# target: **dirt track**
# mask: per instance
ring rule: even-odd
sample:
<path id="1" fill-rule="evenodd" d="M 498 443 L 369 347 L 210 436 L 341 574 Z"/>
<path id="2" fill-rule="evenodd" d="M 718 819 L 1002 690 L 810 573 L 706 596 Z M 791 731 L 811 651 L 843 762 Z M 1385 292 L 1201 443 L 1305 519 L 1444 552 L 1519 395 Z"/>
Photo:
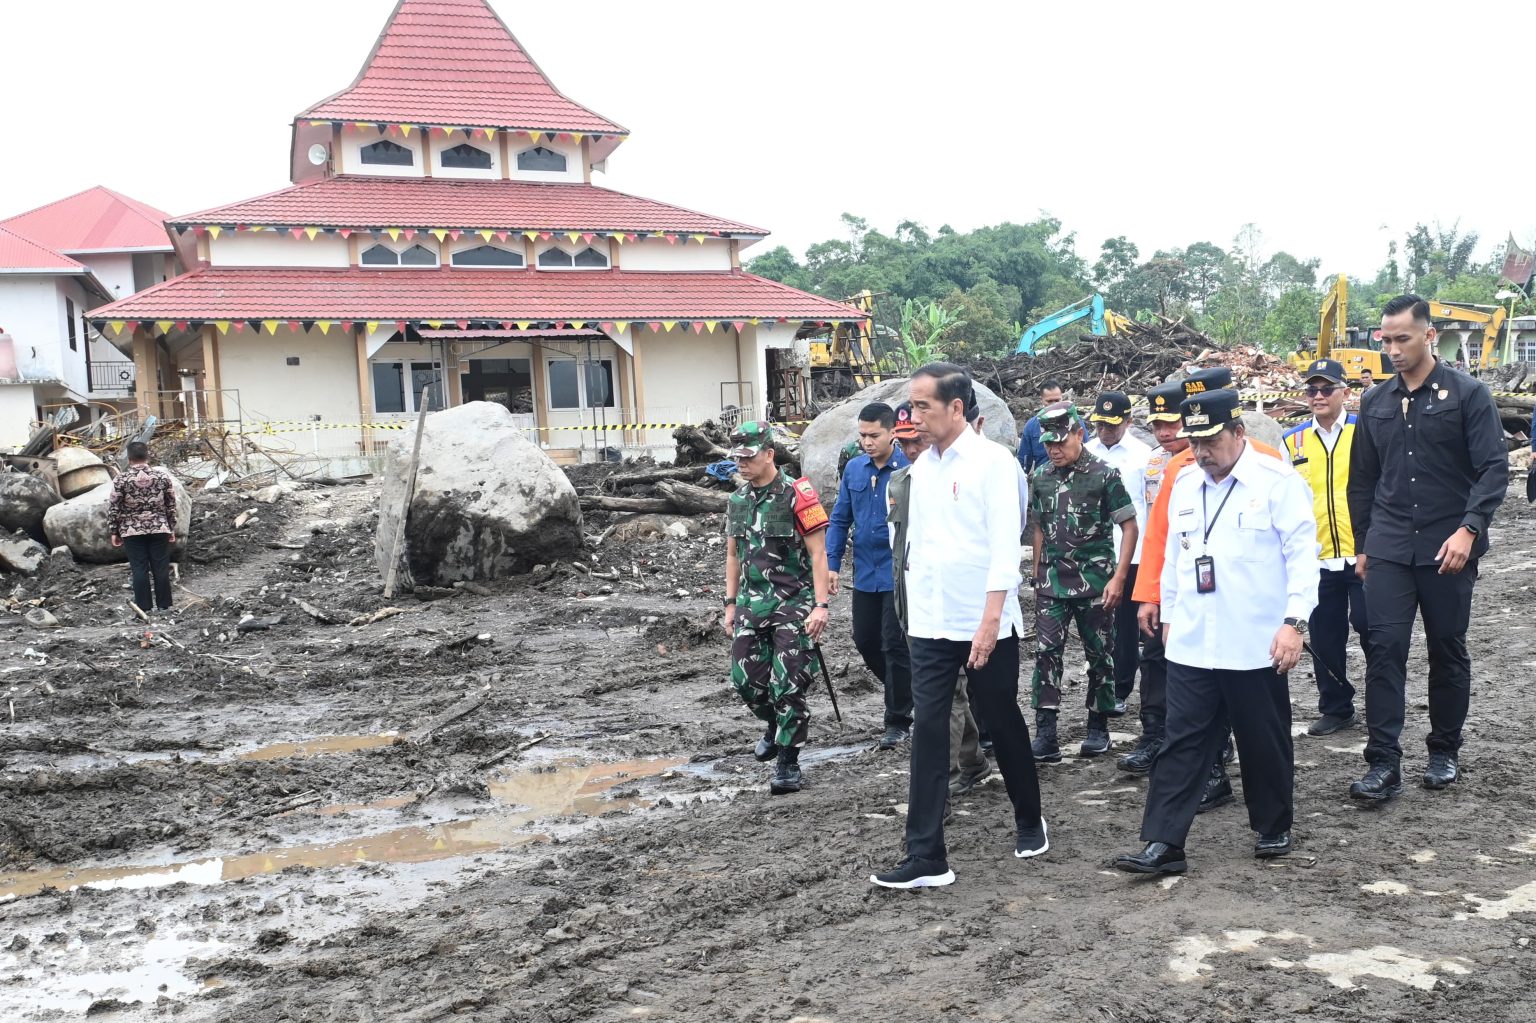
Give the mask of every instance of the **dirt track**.
<path id="1" fill-rule="evenodd" d="M 1297 741 L 1297 856 L 1260 866 L 1239 804 L 1200 819 L 1191 838 L 1192 873 L 1175 884 L 1147 883 L 1105 870 L 1109 856 L 1134 846 L 1144 783 L 1116 774 L 1111 759 L 1069 760 L 1042 773 L 1053 850 L 1039 861 L 1014 860 L 1005 797 L 996 779 L 959 804 L 949 835 L 956 886 L 920 894 L 874 891 L 864 877 L 896 856 L 907 784 L 902 754 L 868 751 L 880 698 L 853 652 L 841 601 L 828 647 L 848 728 L 839 734 L 820 692 L 804 794 L 770 799 L 765 768 L 746 755 L 754 733 L 724 682 L 724 639 L 713 629 L 720 548 L 708 538 L 604 543 L 596 567 L 621 570 L 617 581 L 549 568 L 492 594 L 391 602 L 404 613 L 363 626 L 344 623 L 385 607 L 371 563 L 371 487 L 294 494 L 236 538 L 230 520 L 250 502 L 229 496 L 202 503 L 193 542 L 222 555 L 184 573 L 183 613 L 148 650 L 122 604 L 125 569 L 92 569 L 71 580 L 54 632 L 0 626 L 0 662 L 16 717 L 0 731 L 0 892 L 17 897 L 0 907 L 0 1020 L 177 1018 L 265 1023 L 286 1020 L 1250 1020 L 1309 1015 L 1322 1020 L 1526 1020 L 1536 961 L 1536 813 L 1527 777 L 1536 712 L 1526 694 L 1536 657 L 1528 612 L 1536 561 L 1536 516 L 1512 489 L 1479 584 L 1473 635 L 1475 686 L 1462 783 L 1439 795 L 1413 788 L 1385 811 L 1358 810 L 1343 794 L 1361 768 L 1362 731 Z M 1410 773 L 1422 766 L 1423 682 L 1404 742 Z M 1298 728 L 1310 720 L 1315 698 L 1305 669 L 1292 675 Z M 284 617 L 268 631 L 237 632 L 244 613 Z M 341 624 L 315 622 L 294 596 Z"/>

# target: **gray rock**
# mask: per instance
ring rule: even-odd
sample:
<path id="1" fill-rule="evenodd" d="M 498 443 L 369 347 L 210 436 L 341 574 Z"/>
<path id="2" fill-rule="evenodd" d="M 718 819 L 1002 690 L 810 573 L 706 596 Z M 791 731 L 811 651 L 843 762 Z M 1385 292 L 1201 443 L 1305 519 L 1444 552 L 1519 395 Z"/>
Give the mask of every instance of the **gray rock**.
<path id="1" fill-rule="evenodd" d="M 59 495 L 42 479 L 25 473 L 8 472 L 0 474 L 0 527 L 7 532 L 20 529 L 39 542 L 44 540 L 44 517 L 49 508 L 61 502 Z"/>
<path id="2" fill-rule="evenodd" d="M 496 403 L 473 402 L 427 416 L 415 489 L 405 531 L 402 579 L 405 585 L 449 586 L 459 580 L 487 581 L 527 572 L 539 564 L 566 558 L 582 549 L 581 514 L 575 488 L 544 452 L 515 429 L 508 409 Z M 376 566 L 385 577 L 404 493 L 413 440 L 408 432 L 391 444 L 383 471 L 376 543 Z"/>
<path id="3" fill-rule="evenodd" d="M 47 548 L 31 538 L 24 530 L 17 529 L 10 537 L 0 538 L 0 568 L 29 575 L 36 574 L 49 554 Z"/>
<path id="4" fill-rule="evenodd" d="M 1276 420 L 1265 414 L 1253 411 L 1245 411 L 1242 418 L 1248 436 L 1279 451 L 1282 447 L 1283 428 Z"/>
<path id="5" fill-rule="evenodd" d="M 111 546 L 108 519 L 108 505 L 112 487 L 106 484 L 49 508 L 45 518 L 44 527 L 50 547 L 66 546 L 78 561 L 104 564 L 127 561 L 125 549 Z M 181 483 L 173 479 L 173 489 L 176 501 L 177 537 L 185 538 L 190 527 L 192 506 L 189 494 Z M 184 549 L 184 539 L 172 544 L 172 558 L 179 558 Z"/>
<path id="6" fill-rule="evenodd" d="M 60 626 L 60 621 L 51 613 L 42 607 L 37 607 L 28 611 L 24 617 L 28 624 L 36 628 L 56 628 Z"/>
<path id="7" fill-rule="evenodd" d="M 810 477 L 829 509 L 836 498 L 839 453 L 845 444 L 857 438 L 857 415 L 866 404 L 882 401 L 894 407 L 907 400 L 909 380 L 897 377 L 872 385 L 818 416 L 805 430 L 800 443 L 801 473 Z M 984 432 L 987 437 L 1015 451 L 1018 443 L 1018 427 L 1006 404 L 978 381 L 975 385 L 981 413 L 985 418 Z"/>

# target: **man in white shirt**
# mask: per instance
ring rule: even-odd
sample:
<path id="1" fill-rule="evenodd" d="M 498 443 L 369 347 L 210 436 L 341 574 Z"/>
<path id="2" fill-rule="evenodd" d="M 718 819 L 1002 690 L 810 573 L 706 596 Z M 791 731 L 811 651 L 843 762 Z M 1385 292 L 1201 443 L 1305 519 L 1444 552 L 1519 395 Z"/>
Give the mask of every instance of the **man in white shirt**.
<path id="1" fill-rule="evenodd" d="M 967 424 L 967 411 L 978 404 L 968 373 L 951 363 L 934 363 L 915 371 L 909 387 L 913 423 L 933 444 L 912 465 L 905 549 L 893 552 L 904 563 L 914 707 L 905 857 L 890 871 L 870 877 L 874 884 L 894 888 L 934 887 L 954 882 L 944 842 L 950 712 L 958 670 L 965 668 L 973 699 L 988 727 L 1013 811 L 1016 834 L 1014 855 L 1023 859 L 1045 853 L 1048 843 L 1028 730 L 1017 702 L 1022 615 L 1019 603 L 1021 506 L 1018 472 L 1009 451 L 976 433 Z"/>
<path id="2" fill-rule="evenodd" d="M 1147 517 L 1145 470 L 1153 448 L 1128 432 L 1131 422 L 1131 400 L 1123 391 L 1104 391 L 1096 399 L 1088 419 L 1097 433 L 1086 445 L 1088 451 L 1118 470 L 1132 499 L 1138 532 L 1126 586 L 1126 598 L 1115 607 L 1113 652 L 1116 707 L 1110 717 L 1122 716 L 1126 710 L 1126 701 L 1134 690 L 1141 655 L 1137 617 L 1137 606 L 1130 596 L 1134 591 L 1140 562 Z M 1117 524 L 1114 536 L 1115 550 L 1120 550 L 1121 530 Z"/>
<path id="3" fill-rule="evenodd" d="M 1294 764 L 1286 673 L 1297 664 L 1317 594 L 1316 531 L 1310 491 L 1289 463 L 1258 454 L 1247 441 L 1237 393 L 1220 389 L 1183 401 L 1184 425 L 1197 465 L 1184 468 L 1172 485 L 1160 605 L 1168 666 L 1166 743 L 1152 765 L 1141 834 L 1145 849 L 1116 858 L 1117 868 L 1134 873 L 1182 873 L 1186 868 L 1184 844 L 1228 719 L 1235 734 L 1250 825 L 1259 835 L 1253 854 L 1262 859 L 1291 852 Z"/>

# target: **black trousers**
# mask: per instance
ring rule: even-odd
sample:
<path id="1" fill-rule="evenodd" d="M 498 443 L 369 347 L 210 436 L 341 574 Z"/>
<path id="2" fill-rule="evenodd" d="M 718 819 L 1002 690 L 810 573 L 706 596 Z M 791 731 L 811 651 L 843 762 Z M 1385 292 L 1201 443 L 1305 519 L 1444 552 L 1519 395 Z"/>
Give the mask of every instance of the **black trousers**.
<path id="1" fill-rule="evenodd" d="M 1363 586 L 1352 566 L 1338 571 L 1321 570 L 1317 605 L 1309 620 L 1310 643 L 1315 676 L 1319 694 L 1318 710 L 1320 714 L 1347 718 L 1355 712 L 1354 699 L 1357 691 L 1347 678 L 1347 646 L 1351 629 L 1360 636 L 1363 651 L 1369 649 Z"/>
<path id="2" fill-rule="evenodd" d="M 1263 836 L 1289 830 L 1292 824 L 1294 763 L 1287 678 L 1268 667 L 1241 671 L 1197 668 L 1170 661 L 1168 665 L 1166 741 L 1151 768 L 1141 839 L 1183 847 L 1212 767 L 1223 743 L 1228 720 L 1236 737 L 1243 790 L 1251 828 Z"/>
<path id="3" fill-rule="evenodd" d="M 1140 718 L 1143 736 L 1161 738 L 1165 733 L 1167 689 L 1167 663 L 1160 628 L 1150 637 L 1144 637 L 1141 656 L 1141 681 Z M 1132 628 L 1139 630 L 1133 619 Z M 1140 608 L 1138 604 L 1132 604 L 1132 608 Z"/>
<path id="4" fill-rule="evenodd" d="M 852 626 L 854 642 L 867 668 L 882 680 L 885 700 L 884 723 L 887 727 L 909 728 L 912 722 L 912 695 L 911 670 L 907 641 L 897 614 L 893 591 L 869 592 L 854 589 L 852 593 Z"/>
<path id="5" fill-rule="evenodd" d="M 1133 693 L 1141 654 L 1140 634 L 1136 614 L 1138 605 L 1129 598 L 1135 587 L 1139 565 L 1132 564 L 1128 571 L 1123 599 L 1114 612 L 1114 634 L 1111 647 L 1114 659 L 1114 682 L 1116 699 L 1123 702 Z"/>
<path id="6" fill-rule="evenodd" d="M 172 606 L 170 574 L 170 534 L 160 533 L 121 537 L 131 568 L 135 604 L 142 610 L 166 610 Z M 153 583 L 153 606 L 151 602 L 151 579 Z"/>
<path id="7" fill-rule="evenodd" d="M 949 718 L 958 675 L 970 654 L 970 641 L 910 638 L 914 716 L 906 839 L 907 855 L 936 865 L 947 861 L 943 821 L 948 794 L 949 744 Z M 986 715 L 994 745 L 994 753 L 1013 807 L 1016 826 L 1033 826 L 1041 819 L 1040 792 L 1027 726 L 1018 705 L 1019 641 L 1016 634 L 1001 638 L 986 665 L 978 669 L 965 668 L 973 704 Z"/>
<path id="8" fill-rule="evenodd" d="M 1367 649 L 1366 710 L 1369 738 L 1364 757 L 1369 764 L 1397 764 L 1401 757 L 1400 738 L 1404 721 L 1407 665 L 1415 614 L 1422 613 L 1428 656 L 1428 695 L 1430 726 L 1426 744 L 1431 751 L 1456 753 L 1463 743 L 1462 730 L 1469 707 L 1471 663 L 1465 640 L 1479 564 L 1473 559 L 1457 575 L 1439 575 L 1436 566 L 1407 565 L 1370 558 L 1364 588 L 1369 637 Z"/>

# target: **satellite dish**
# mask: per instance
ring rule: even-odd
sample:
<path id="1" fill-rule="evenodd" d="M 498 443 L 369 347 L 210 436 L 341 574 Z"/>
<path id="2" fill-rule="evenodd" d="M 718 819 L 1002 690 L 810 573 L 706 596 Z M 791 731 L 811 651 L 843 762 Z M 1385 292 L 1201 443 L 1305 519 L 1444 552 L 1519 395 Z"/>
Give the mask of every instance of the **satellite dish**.
<path id="1" fill-rule="evenodd" d="M 321 143 L 315 143 L 308 150 L 308 158 L 311 164 L 318 166 L 325 164 L 329 157 L 329 151 L 327 146 Z"/>

